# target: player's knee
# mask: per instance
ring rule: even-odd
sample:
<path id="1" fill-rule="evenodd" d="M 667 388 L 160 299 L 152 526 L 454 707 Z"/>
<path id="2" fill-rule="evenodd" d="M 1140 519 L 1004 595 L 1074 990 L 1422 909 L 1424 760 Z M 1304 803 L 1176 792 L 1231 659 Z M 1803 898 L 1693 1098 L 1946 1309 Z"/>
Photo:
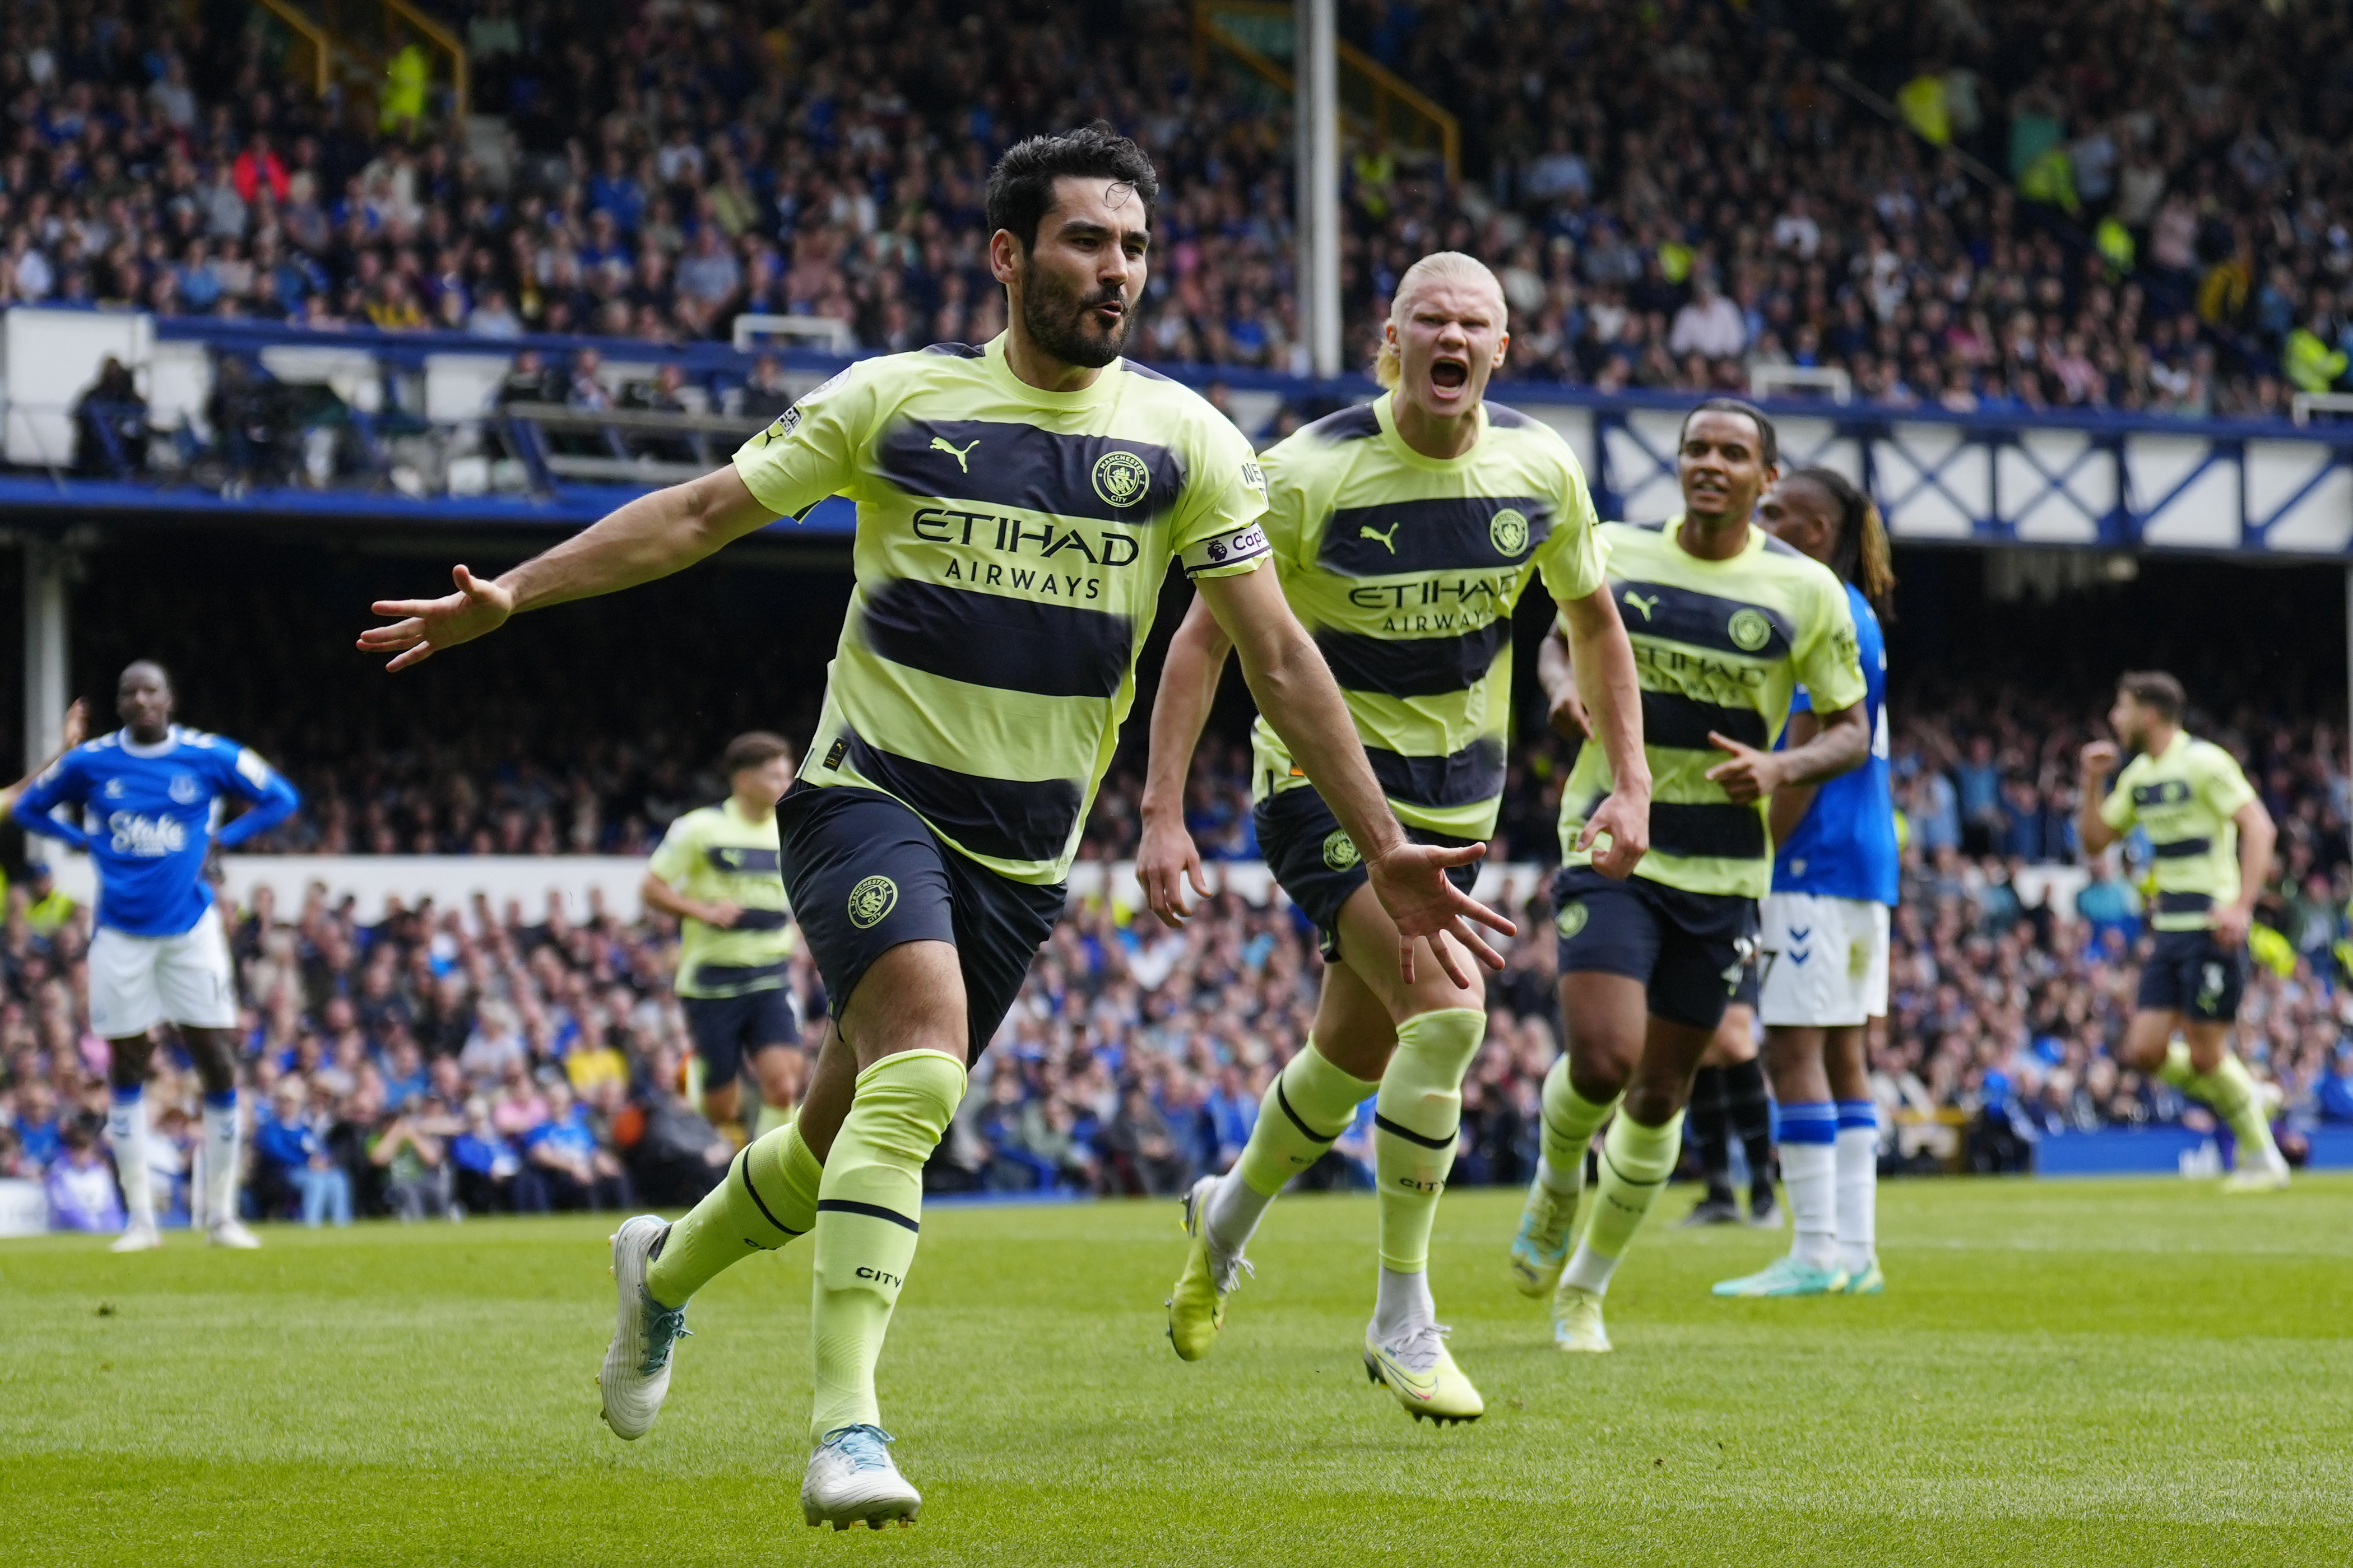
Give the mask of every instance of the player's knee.
<path id="1" fill-rule="evenodd" d="M 1601 1105 L 1616 1099 L 1627 1088 L 1634 1058 L 1640 1047 L 1612 1049 L 1583 1041 L 1572 1033 L 1568 1072 L 1570 1086 L 1581 1099 Z"/>
<path id="2" fill-rule="evenodd" d="M 188 1051 L 204 1092 L 208 1095 L 225 1094 L 235 1089 L 237 1081 L 237 1056 L 231 1037 L 224 1031 L 190 1029 L 185 1032 Z"/>
<path id="3" fill-rule="evenodd" d="M 110 1041 L 109 1081 L 111 1088 L 132 1089 L 142 1086 L 148 1077 L 153 1044 L 145 1038 Z"/>

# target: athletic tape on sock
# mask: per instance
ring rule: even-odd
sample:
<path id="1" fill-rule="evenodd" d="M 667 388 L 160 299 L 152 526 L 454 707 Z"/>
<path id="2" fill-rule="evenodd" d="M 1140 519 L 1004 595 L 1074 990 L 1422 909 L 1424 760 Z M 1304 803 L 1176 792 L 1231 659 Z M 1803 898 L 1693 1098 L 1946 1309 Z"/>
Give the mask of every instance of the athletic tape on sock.
<path id="1" fill-rule="evenodd" d="M 1409 1017 L 1397 1030 L 1397 1047 L 1378 1088 L 1374 1138 L 1379 1195 L 1380 1255 L 1384 1268 L 1411 1274 L 1425 1268 L 1435 1209 L 1454 1160 L 1460 1124 L 1461 1084 L 1485 1036 L 1486 1016 L 1477 1009 L 1446 1009 Z"/>

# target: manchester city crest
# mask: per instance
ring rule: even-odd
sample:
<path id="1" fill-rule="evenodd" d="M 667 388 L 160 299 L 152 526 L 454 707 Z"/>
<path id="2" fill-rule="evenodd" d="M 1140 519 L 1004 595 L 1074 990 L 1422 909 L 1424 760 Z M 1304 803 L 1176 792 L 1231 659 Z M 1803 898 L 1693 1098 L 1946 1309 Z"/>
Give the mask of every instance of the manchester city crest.
<path id="1" fill-rule="evenodd" d="M 1092 484 L 1099 496 L 1107 503 L 1117 508 L 1132 507 L 1144 500 L 1150 486 L 1150 470 L 1143 459 L 1134 454 L 1124 450 L 1112 450 L 1099 459 L 1092 471 Z"/>
<path id="2" fill-rule="evenodd" d="M 1335 871 L 1342 871 L 1356 865 L 1360 859 L 1359 851 L 1345 829 L 1335 829 L 1324 839 L 1323 847 L 1323 858 L 1327 867 Z"/>
<path id="3" fill-rule="evenodd" d="M 861 930 L 870 929 L 886 916 L 895 905 L 898 894 L 895 883 L 887 877 L 877 875 L 865 878 L 853 888 L 848 900 L 848 912 L 852 923 Z"/>
<path id="4" fill-rule="evenodd" d="M 1515 558 L 1526 549 L 1530 535 L 1529 524 L 1525 515 L 1516 509 L 1507 508 L 1496 511 L 1492 520 L 1490 531 L 1491 542 L 1500 555 Z"/>

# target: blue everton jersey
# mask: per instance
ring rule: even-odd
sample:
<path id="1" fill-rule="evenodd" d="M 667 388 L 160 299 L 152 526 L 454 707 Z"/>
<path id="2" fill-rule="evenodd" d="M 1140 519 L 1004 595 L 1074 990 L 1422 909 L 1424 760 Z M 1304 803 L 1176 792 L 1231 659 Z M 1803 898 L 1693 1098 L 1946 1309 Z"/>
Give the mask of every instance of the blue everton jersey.
<path id="1" fill-rule="evenodd" d="M 1856 628 L 1859 658 L 1865 679 L 1865 716 L 1873 739 L 1863 765 L 1820 785 L 1815 800 L 1788 842 L 1777 848 L 1772 887 L 1775 892 L 1799 892 L 1896 905 L 1899 900 L 1899 866 L 1889 758 L 1890 742 L 1885 710 L 1886 661 L 1883 632 L 1866 597 L 1851 584 L 1846 588 Z M 1802 687 L 1792 696 L 1791 711 L 1810 708 L 1810 696 Z"/>
<path id="2" fill-rule="evenodd" d="M 118 731 L 68 752 L 23 792 L 15 806 L 16 820 L 26 828 L 89 849 L 98 872 L 98 924 L 132 935 L 154 937 L 184 934 L 197 923 L 213 900 L 202 871 L 224 797 L 235 795 L 253 807 L 216 833 L 222 847 L 231 847 L 286 819 L 301 804 L 296 791 L 256 753 L 221 737 L 174 725 L 164 741 L 143 747 Z M 73 808 L 73 818 L 60 819 L 50 814 L 59 806 Z"/>

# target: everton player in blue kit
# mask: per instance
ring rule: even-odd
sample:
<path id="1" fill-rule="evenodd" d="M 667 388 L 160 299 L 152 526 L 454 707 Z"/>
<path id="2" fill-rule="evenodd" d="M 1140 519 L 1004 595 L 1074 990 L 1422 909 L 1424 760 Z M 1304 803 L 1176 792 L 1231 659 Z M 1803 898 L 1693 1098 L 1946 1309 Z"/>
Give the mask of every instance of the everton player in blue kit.
<path id="1" fill-rule="evenodd" d="M 113 1249 L 136 1252 L 160 1245 L 145 1156 L 144 1087 L 156 1023 L 177 1024 L 203 1085 L 206 1177 L 202 1206 L 212 1244 L 240 1248 L 259 1245 L 238 1219 L 235 1202 L 238 1134 L 234 1031 L 237 1010 L 232 967 L 220 916 L 202 871 L 211 844 L 229 848 L 284 821 L 301 804 L 296 791 L 256 753 L 228 740 L 174 725 L 170 679 L 160 665 L 142 660 L 124 668 L 117 695 L 123 729 L 69 750 L 19 795 L 14 811 L 20 826 L 89 850 L 98 870 L 99 896 L 88 963 L 91 1027 L 111 1043 L 112 1104 L 108 1131 L 124 1192 L 128 1226 Z M 224 826 L 215 826 L 220 806 L 232 796 L 251 807 Z M 51 815 L 59 806 L 72 807 L 79 824 Z"/>
<path id="2" fill-rule="evenodd" d="M 1894 589 L 1887 537 L 1878 511 L 1860 490 L 1835 470 L 1810 467 L 1792 472 L 1760 503 L 1759 518 L 1778 539 L 1830 567 L 1843 583 L 1856 628 L 1871 745 L 1862 766 L 1815 786 L 1784 785 L 1772 795 L 1771 816 L 1777 848 L 1771 893 L 1762 902 L 1760 947 L 1765 969 L 1758 1010 L 1767 1028 L 1767 1064 L 1780 1110 L 1781 1165 L 1795 1231 L 1791 1252 L 1756 1274 L 1717 1284 L 1718 1296 L 1776 1296 L 1877 1292 L 1883 1287 L 1875 1254 L 1876 1111 L 1868 1089 L 1865 1036 L 1868 1021 L 1887 1012 L 1891 911 L 1899 895 L 1898 849 L 1889 763 L 1885 643 L 1879 618 Z M 1794 695 L 1786 744 L 1801 744 L 1818 727 L 1802 689 Z"/>

